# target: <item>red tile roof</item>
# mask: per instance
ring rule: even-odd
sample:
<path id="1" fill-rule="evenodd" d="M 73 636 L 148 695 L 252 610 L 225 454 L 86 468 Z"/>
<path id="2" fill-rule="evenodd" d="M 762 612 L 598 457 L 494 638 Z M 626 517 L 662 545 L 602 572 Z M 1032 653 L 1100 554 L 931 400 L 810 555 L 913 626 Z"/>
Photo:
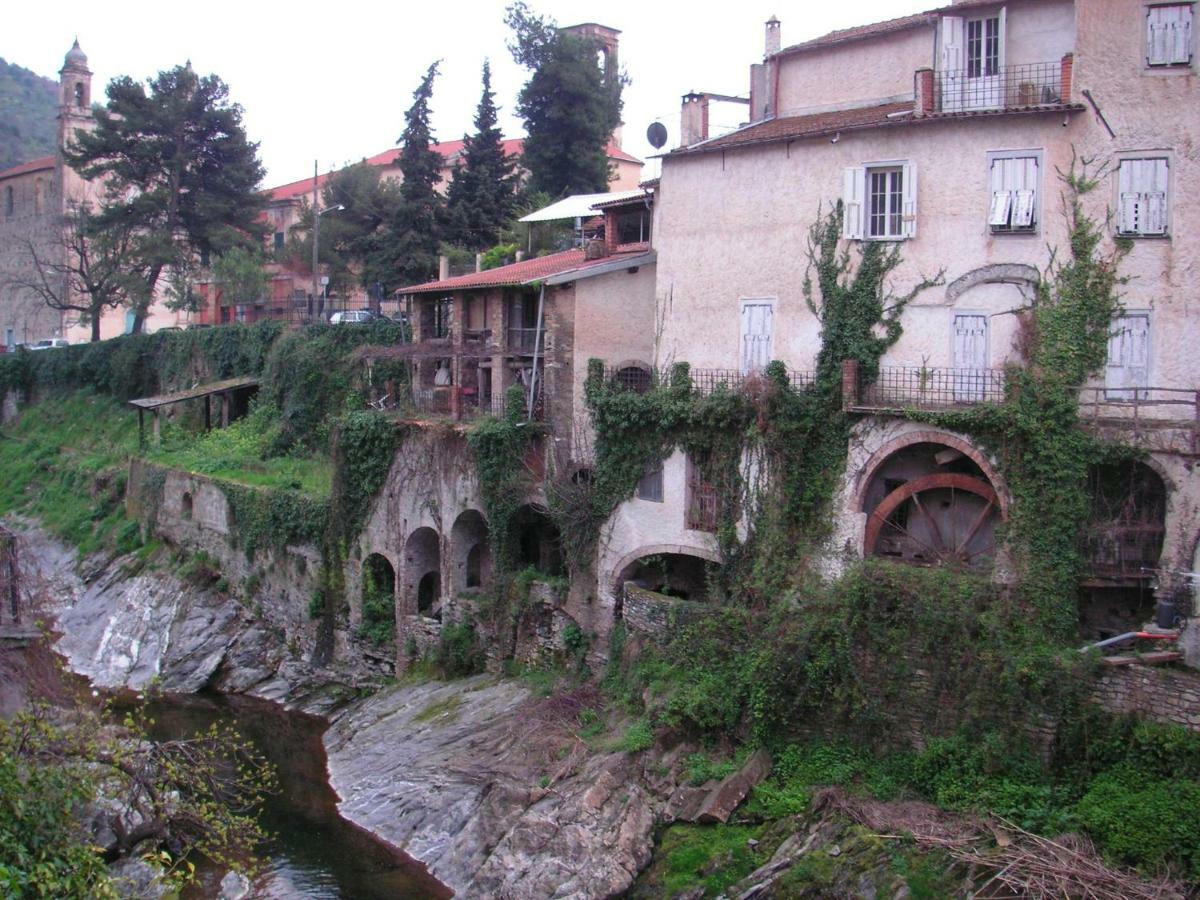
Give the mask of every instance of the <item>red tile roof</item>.
<path id="1" fill-rule="evenodd" d="M 433 292 L 448 292 L 460 290 L 523 285 L 543 280 L 550 277 L 577 270 L 581 271 L 611 262 L 624 256 L 634 256 L 647 253 L 649 244 L 631 244 L 622 246 L 617 253 L 587 261 L 583 250 L 575 249 L 520 261 L 506 266 L 432 282 L 404 287 L 397 290 L 397 294 L 407 294 Z"/>
<path id="2" fill-rule="evenodd" d="M 55 164 L 55 156 L 45 156 L 21 164 L 4 171 L 0 172 L 0 180 L 27 174 L 34 172 L 53 168 Z"/>
<path id="3" fill-rule="evenodd" d="M 265 190 L 270 200 L 279 201 L 312 194 L 312 179 L 308 178 Z M 445 160 L 445 165 L 451 165 L 462 151 L 465 142 L 461 140 L 432 144 L 430 148 L 441 154 Z M 369 165 L 380 167 L 390 167 L 398 164 L 401 148 L 395 147 L 365 159 Z M 626 162 L 642 163 L 641 160 L 625 152 L 610 141 L 606 151 L 609 159 Z M 504 153 L 510 157 L 519 155 L 523 146 L 523 138 L 503 140 Z M 318 175 L 318 185 L 322 186 L 328 178 L 328 174 Z"/>
<path id="4" fill-rule="evenodd" d="M 893 121 L 888 118 L 890 114 L 909 112 L 914 108 L 911 101 L 900 102 L 845 110 L 766 120 L 693 146 L 673 151 L 671 155 L 704 152 L 733 147 L 835 133 L 839 131 L 880 125 Z"/>

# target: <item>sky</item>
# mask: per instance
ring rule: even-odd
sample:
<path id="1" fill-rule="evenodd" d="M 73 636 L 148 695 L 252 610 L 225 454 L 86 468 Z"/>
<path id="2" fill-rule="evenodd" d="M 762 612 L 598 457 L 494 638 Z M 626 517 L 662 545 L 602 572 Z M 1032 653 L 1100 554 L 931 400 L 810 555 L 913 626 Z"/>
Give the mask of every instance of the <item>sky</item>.
<path id="1" fill-rule="evenodd" d="M 25 2 L 6 12 L 0 43 L 0 57 L 54 79 L 73 40 L 78 37 L 93 72 L 93 99 L 103 101 L 103 87 L 118 74 L 142 80 L 189 59 L 200 74 L 217 73 L 229 86 L 232 100 L 242 105 L 247 133 L 258 144 L 267 173 L 264 187 L 311 177 L 314 160 L 323 171 L 393 148 L 403 129 L 403 116 L 429 63 L 441 60 L 432 103 L 434 136 L 439 140 L 459 140 L 470 128 L 480 93 L 480 69 L 489 58 L 505 136 L 520 136 L 523 128 L 513 109 L 526 75 L 505 47 L 510 34 L 503 22 L 505 3 L 463 0 L 444 7 L 439 3 L 331 3 L 210 0 L 197 4 L 112 0 L 106 2 L 62 0 L 47 8 Z M 644 159 L 654 152 L 644 137 L 648 125 L 660 120 L 669 131 L 668 147 L 678 140 L 680 96 L 692 90 L 748 96 L 749 64 L 762 60 L 765 21 L 775 14 L 781 21 L 784 47 L 841 28 L 910 14 L 938 5 L 928 0 L 855 0 L 736 4 L 718 16 L 701 13 L 702 6 L 635 0 L 608 0 L 603 4 L 573 0 L 530 0 L 529 6 L 563 26 L 593 20 L 620 30 L 620 64 L 630 81 L 624 95 L 624 150 Z M 737 107 L 714 110 L 715 126 L 737 126 Z M 657 174 L 652 161 L 643 174 Z"/>

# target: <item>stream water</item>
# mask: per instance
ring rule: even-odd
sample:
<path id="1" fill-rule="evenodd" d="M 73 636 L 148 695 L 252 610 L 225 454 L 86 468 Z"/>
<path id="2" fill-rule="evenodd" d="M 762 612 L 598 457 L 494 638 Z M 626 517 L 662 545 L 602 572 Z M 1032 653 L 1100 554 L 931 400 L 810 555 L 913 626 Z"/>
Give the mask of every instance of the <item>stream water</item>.
<path id="1" fill-rule="evenodd" d="M 451 897 L 451 892 L 429 875 L 417 861 L 338 816 L 336 795 L 327 782 L 326 759 L 321 736 L 327 724 L 319 718 L 285 710 L 274 704 L 245 697 L 217 695 L 165 695 L 146 704 L 153 723 L 150 736 L 161 740 L 187 737 L 205 729 L 215 720 L 230 722 L 263 752 L 278 770 L 279 790 L 267 799 L 261 821 L 273 839 L 259 852 L 267 861 L 266 872 L 255 881 L 252 898 L 353 898 L 357 900 Z M 200 864 L 196 883 L 184 897 L 216 898 L 222 872 L 212 866 Z"/>

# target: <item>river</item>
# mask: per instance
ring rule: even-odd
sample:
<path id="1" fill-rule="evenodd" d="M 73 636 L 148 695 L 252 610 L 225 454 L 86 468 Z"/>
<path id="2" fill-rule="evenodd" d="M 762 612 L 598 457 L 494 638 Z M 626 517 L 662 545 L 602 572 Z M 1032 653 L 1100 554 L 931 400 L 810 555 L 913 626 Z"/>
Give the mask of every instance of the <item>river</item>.
<path id="1" fill-rule="evenodd" d="M 218 720 L 230 722 L 276 766 L 280 789 L 268 797 L 260 820 L 273 838 L 259 852 L 266 861 L 266 871 L 255 882 L 251 897 L 375 900 L 403 898 L 445 898 L 452 895 L 415 860 L 338 816 L 337 798 L 327 781 L 326 758 L 321 736 L 327 726 L 321 718 L 287 711 L 275 704 L 242 696 L 167 694 L 147 702 L 151 738 L 163 740 L 192 736 Z M 183 896 L 191 898 L 215 898 L 222 872 L 211 865 L 200 864 L 196 883 Z"/>

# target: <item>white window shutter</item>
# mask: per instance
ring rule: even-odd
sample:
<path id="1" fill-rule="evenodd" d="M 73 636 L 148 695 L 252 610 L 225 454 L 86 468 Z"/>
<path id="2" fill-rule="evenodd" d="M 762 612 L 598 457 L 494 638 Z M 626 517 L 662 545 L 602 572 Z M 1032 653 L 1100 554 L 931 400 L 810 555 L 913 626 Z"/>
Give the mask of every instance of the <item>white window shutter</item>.
<path id="1" fill-rule="evenodd" d="M 1006 7 L 1001 7 L 998 14 L 998 66 L 1002 72 L 1006 64 Z"/>
<path id="2" fill-rule="evenodd" d="M 1179 20 L 1176 26 L 1174 52 L 1172 62 L 1186 64 L 1191 61 L 1192 35 L 1193 6 L 1181 6 L 1179 10 Z"/>
<path id="3" fill-rule="evenodd" d="M 1013 208 L 1011 223 L 1013 228 L 1030 228 L 1033 223 L 1034 199 L 1034 191 L 1023 189 L 1015 192 L 1015 202 Z"/>
<path id="4" fill-rule="evenodd" d="M 1006 189 L 993 191 L 988 223 L 991 227 L 1003 227 L 1008 225 L 1012 195 Z"/>
<path id="5" fill-rule="evenodd" d="M 1138 208 L 1138 196 L 1134 183 L 1134 171 L 1137 160 L 1122 160 L 1119 165 L 1118 174 L 1118 194 L 1117 231 L 1121 234 L 1137 234 Z"/>
<path id="6" fill-rule="evenodd" d="M 1149 192 L 1140 195 L 1139 210 L 1141 214 L 1140 233 L 1160 235 L 1166 233 L 1166 198 L 1163 192 Z"/>
<path id="7" fill-rule="evenodd" d="M 1161 7 L 1152 7 L 1147 10 L 1147 32 L 1146 36 L 1147 56 L 1147 63 L 1151 65 L 1162 65 L 1170 62 L 1167 50 L 1167 23 L 1164 15 L 1165 9 Z"/>
<path id="8" fill-rule="evenodd" d="M 907 163 L 902 166 L 902 235 L 907 238 L 916 237 L 917 199 L 917 172 L 915 163 Z"/>
<path id="9" fill-rule="evenodd" d="M 864 198 L 866 174 L 864 167 L 848 167 L 844 170 L 842 195 L 843 205 L 843 237 L 847 239 L 862 239 L 864 234 Z"/>
<path id="10" fill-rule="evenodd" d="M 941 64 L 941 72 L 965 70 L 965 18 L 957 16 L 942 16 L 939 23 L 940 32 Z"/>

